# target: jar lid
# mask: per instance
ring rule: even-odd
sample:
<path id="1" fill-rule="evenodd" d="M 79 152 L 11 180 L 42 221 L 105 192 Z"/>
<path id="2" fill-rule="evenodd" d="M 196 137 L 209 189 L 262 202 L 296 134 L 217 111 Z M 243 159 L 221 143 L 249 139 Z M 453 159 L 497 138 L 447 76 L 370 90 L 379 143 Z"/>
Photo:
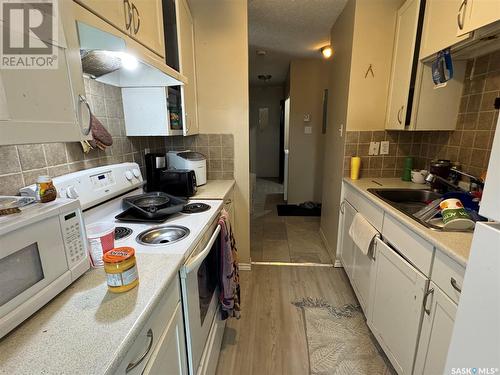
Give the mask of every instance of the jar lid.
<path id="1" fill-rule="evenodd" d="M 104 252 L 103 258 L 102 258 L 104 262 L 109 263 L 118 263 L 126 260 L 130 258 L 135 255 L 135 251 L 134 248 L 130 247 L 119 247 L 111 250 L 105 253 Z"/>
<path id="2" fill-rule="evenodd" d="M 37 182 L 39 183 L 43 183 L 50 182 L 53 180 L 49 177 L 51 176 L 45 175 L 40 175 L 39 177 L 38 175 Z"/>

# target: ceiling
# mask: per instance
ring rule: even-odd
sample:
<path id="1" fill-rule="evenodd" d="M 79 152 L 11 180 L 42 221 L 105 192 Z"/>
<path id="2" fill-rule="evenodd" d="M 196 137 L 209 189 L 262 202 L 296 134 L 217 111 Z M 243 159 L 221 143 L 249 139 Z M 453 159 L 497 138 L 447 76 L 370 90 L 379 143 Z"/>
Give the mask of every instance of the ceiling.
<path id="1" fill-rule="evenodd" d="M 319 49 L 323 46 L 329 44 L 330 29 L 343 9 L 347 0 L 248 0 L 249 44 L 249 77 L 251 85 L 275 85 L 285 82 L 290 61 L 294 58 L 320 58 Z M 264 82 L 256 78 L 260 74 L 272 74 L 271 80 Z M 267 55 L 263 56 L 256 55 L 258 50 L 265 50 Z"/>

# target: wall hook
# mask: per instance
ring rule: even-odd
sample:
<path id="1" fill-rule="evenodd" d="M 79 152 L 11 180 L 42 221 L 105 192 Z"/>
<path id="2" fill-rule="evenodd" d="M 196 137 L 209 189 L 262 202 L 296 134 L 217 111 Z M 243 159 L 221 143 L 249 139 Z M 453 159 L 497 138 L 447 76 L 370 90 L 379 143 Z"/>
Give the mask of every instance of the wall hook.
<path id="1" fill-rule="evenodd" d="M 368 74 L 371 73 L 371 74 L 374 79 L 374 74 L 372 66 L 372 64 L 370 64 L 365 74 L 365 78 L 367 78 Z"/>

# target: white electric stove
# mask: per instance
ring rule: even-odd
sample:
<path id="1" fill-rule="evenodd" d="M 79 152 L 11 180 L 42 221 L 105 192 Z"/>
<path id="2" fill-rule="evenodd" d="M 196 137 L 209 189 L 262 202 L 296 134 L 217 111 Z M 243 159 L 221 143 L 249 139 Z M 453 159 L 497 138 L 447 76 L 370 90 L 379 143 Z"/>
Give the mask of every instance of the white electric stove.
<path id="1" fill-rule="evenodd" d="M 144 182 L 139 167 L 136 163 L 122 163 L 80 171 L 54 178 L 53 182 L 60 196 L 79 200 L 83 210 L 83 218 L 85 225 L 100 222 L 110 222 L 115 224 L 115 247 L 128 246 L 133 247 L 137 253 L 183 254 L 185 261 L 179 272 L 181 288 L 189 373 L 196 374 L 210 375 L 215 373 L 226 321 L 220 319 L 220 309 L 217 272 L 218 265 L 217 254 L 219 246 L 220 228 L 218 221 L 219 214 L 223 206 L 223 200 L 198 200 L 188 201 L 192 206 L 189 212 L 179 212 L 171 215 L 161 222 L 133 221 L 120 221 L 115 218 L 124 212 L 123 199 L 142 194 Z M 165 244 L 153 235 L 149 237 L 156 243 L 145 244 L 139 241 L 140 235 L 152 230 L 161 230 L 165 227 L 185 229 L 186 235 L 178 240 L 165 240 Z M 21 189 L 21 194 L 31 196 L 35 195 L 35 185 Z"/>

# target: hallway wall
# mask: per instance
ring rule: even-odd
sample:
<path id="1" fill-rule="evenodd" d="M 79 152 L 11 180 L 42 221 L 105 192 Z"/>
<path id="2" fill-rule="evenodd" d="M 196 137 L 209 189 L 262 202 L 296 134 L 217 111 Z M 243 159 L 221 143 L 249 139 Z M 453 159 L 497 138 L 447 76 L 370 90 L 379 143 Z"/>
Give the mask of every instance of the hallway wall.
<path id="1" fill-rule="evenodd" d="M 328 63 L 320 58 L 316 59 L 301 59 L 292 61 L 290 69 L 290 114 L 289 147 L 290 151 L 289 162 L 288 195 L 288 204 L 295 204 L 307 201 L 321 202 L 322 198 L 323 172 L 323 152 L 324 134 L 322 134 L 323 106 L 323 97 L 324 89 L 328 88 Z M 303 130 L 307 126 L 312 127 L 312 134 L 305 134 Z M 310 114 L 310 122 L 304 121 L 304 114 Z"/>
<path id="2" fill-rule="evenodd" d="M 280 136 L 280 100 L 284 99 L 284 86 L 270 86 L 264 87 L 256 86 L 250 87 L 249 94 L 250 118 L 250 168 L 251 172 L 256 173 L 257 177 L 279 177 L 279 160 L 280 152 L 279 148 Z M 259 127 L 259 108 L 267 108 L 269 109 L 269 119 L 268 126 L 264 128 Z"/>

